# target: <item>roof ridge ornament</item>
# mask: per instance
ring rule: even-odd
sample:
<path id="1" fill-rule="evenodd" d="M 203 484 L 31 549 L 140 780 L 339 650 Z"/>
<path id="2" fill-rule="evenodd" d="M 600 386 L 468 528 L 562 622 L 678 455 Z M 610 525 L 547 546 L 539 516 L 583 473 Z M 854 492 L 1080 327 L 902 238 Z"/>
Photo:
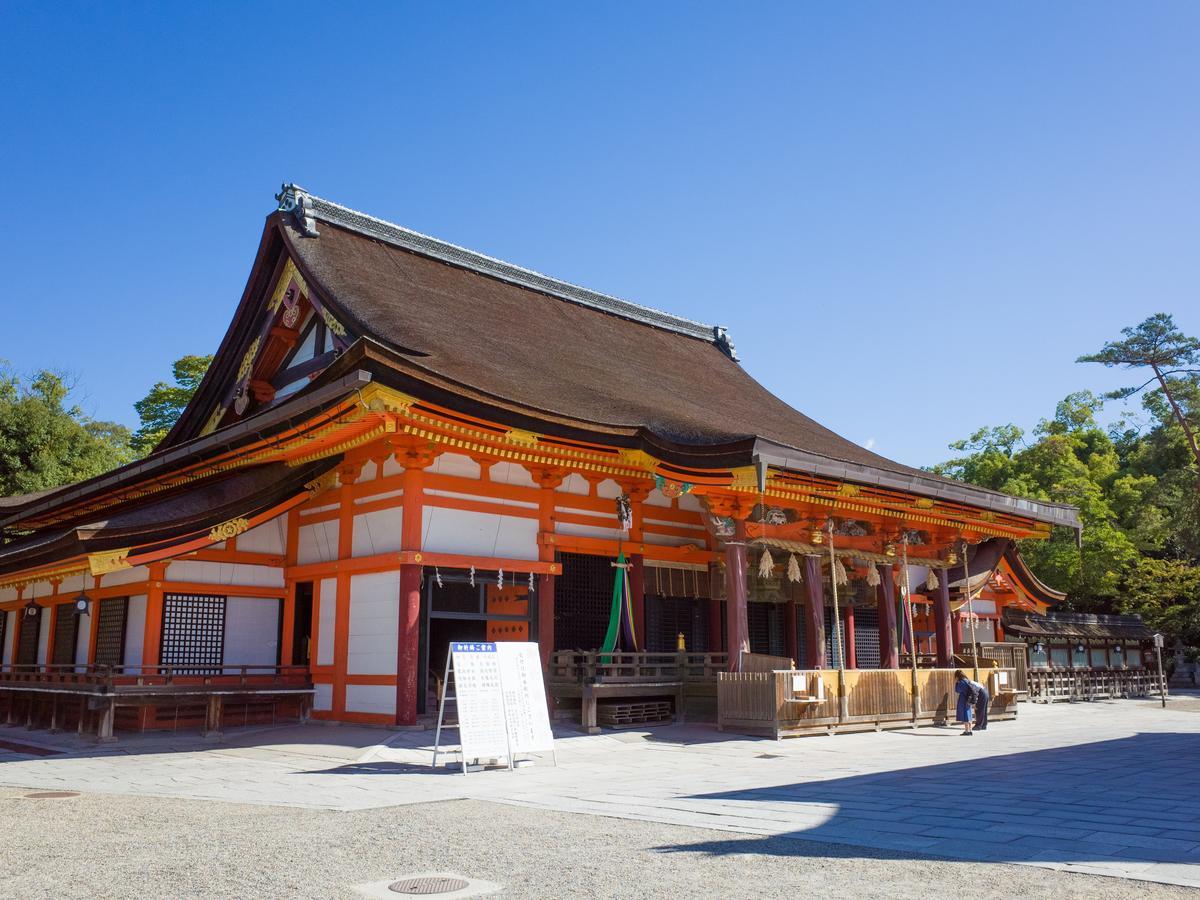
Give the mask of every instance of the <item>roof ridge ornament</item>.
<path id="1" fill-rule="evenodd" d="M 312 197 L 301 187 L 293 183 L 284 183 L 275 198 L 279 202 L 278 211 L 294 214 L 298 225 L 304 236 L 309 237 L 319 236 L 313 211 Z"/>
<path id="2" fill-rule="evenodd" d="M 739 361 L 734 344 L 729 334 L 726 326 L 715 325 L 712 327 L 713 339 L 718 348 L 734 361 Z"/>

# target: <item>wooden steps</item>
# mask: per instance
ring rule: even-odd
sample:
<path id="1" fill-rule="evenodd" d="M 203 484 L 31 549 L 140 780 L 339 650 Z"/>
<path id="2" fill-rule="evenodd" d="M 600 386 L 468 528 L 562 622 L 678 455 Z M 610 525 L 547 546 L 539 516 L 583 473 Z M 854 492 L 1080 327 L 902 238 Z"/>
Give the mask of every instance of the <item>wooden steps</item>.
<path id="1" fill-rule="evenodd" d="M 667 724 L 673 722 L 674 716 L 671 700 L 646 699 L 648 700 L 602 701 L 597 704 L 597 721 L 600 726 L 612 728 L 623 728 Z"/>

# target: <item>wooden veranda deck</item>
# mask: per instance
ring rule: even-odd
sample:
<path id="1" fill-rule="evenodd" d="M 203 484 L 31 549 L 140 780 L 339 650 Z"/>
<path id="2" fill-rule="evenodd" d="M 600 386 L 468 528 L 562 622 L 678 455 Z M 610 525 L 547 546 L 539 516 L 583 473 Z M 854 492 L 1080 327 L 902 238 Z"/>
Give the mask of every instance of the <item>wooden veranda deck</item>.
<path id="1" fill-rule="evenodd" d="M 53 731 L 74 727 L 80 734 L 93 732 L 100 741 L 113 740 L 120 709 L 138 711 L 125 725 L 139 728 L 201 725 L 205 734 L 218 734 L 223 723 L 233 723 L 240 712 L 243 724 L 269 714 L 273 720 L 281 704 L 302 718 L 314 693 L 307 666 L 222 665 L 216 666 L 156 666 L 48 665 L 0 665 L 0 716 L 6 724 L 25 724 L 28 728 L 46 727 Z"/>

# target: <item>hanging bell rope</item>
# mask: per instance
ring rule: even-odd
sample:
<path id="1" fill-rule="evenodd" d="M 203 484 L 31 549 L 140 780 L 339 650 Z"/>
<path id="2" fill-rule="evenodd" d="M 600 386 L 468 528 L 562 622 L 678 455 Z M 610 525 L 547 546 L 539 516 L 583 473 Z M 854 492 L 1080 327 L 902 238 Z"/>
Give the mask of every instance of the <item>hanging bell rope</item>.
<path id="1" fill-rule="evenodd" d="M 764 549 L 759 562 L 759 577 L 764 579 L 769 578 L 773 575 L 774 565 L 773 558 L 769 550 Z"/>
<path id="2" fill-rule="evenodd" d="M 789 554 L 787 573 L 788 580 L 793 583 L 800 583 L 802 580 L 801 570 L 795 554 Z"/>

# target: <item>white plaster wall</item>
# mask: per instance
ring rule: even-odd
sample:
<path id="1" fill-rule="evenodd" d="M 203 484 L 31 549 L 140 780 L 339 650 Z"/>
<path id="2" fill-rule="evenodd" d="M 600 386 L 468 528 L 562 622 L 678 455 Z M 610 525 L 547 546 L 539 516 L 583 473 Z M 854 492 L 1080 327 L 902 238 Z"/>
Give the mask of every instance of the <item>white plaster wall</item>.
<path id="1" fill-rule="evenodd" d="M 145 626 L 147 599 L 146 595 L 136 595 L 128 598 L 124 666 L 140 666 L 143 661 L 143 642 Z"/>
<path id="2" fill-rule="evenodd" d="M 284 572 L 282 568 L 263 566 L 193 560 L 181 560 L 169 563 L 166 574 L 169 581 L 198 583 L 227 586 L 237 585 L 284 588 Z"/>
<path id="3" fill-rule="evenodd" d="M 5 603 L 15 601 L 17 598 L 17 592 L 16 588 L 0 588 L 0 603 Z"/>
<path id="4" fill-rule="evenodd" d="M 596 496 L 603 499 L 614 499 L 623 493 L 621 486 L 614 480 L 610 479 L 606 479 L 597 486 L 596 492 Z"/>
<path id="5" fill-rule="evenodd" d="M 287 520 L 286 515 L 280 515 L 237 537 L 236 542 L 237 549 L 241 551 L 281 555 L 285 552 Z"/>
<path id="6" fill-rule="evenodd" d="M 494 464 L 490 469 L 490 478 L 492 482 L 517 486 L 539 487 L 527 470 L 519 464 L 505 461 L 501 461 Z"/>
<path id="7" fill-rule="evenodd" d="M 466 455 L 451 453 L 446 453 L 437 457 L 428 471 L 438 474 L 475 479 L 480 479 L 480 465 Z"/>
<path id="8" fill-rule="evenodd" d="M 700 499 L 697 495 L 688 493 L 683 495 L 678 498 L 678 509 L 703 513 L 703 508 Z"/>
<path id="9" fill-rule="evenodd" d="M 649 494 L 645 500 L 644 505 L 667 507 L 671 507 L 671 499 L 665 496 L 659 489 L 655 488 Z"/>
<path id="10" fill-rule="evenodd" d="M 339 521 L 335 519 L 303 526 L 298 529 L 298 545 L 297 560 L 299 564 L 334 561 L 337 557 L 339 533 Z"/>
<path id="11" fill-rule="evenodd" d="M 49 609 L 43 609 L 40 619 L 39 635 L 37 653 L 37 664 L 45 664 L 47 661 L 47 654 L 51 617 Z"/>
<path id="12" fill-rule="evenodd" d="M 320 711 L 328 711 L 332 710 L 332 684 L 314 683 L 314 690 L 313 709 Z"/>
<path id="13" fill-rule="evenodd" d="M 15 631 L 18 625 L 17 612 L 11 610 L 6 613 L 6 625 L 4 633 L 4 644 L 3 648 L 2 661 L 4 665 L 12 665 L 12 650 Z"/>
<path id="14" fill-rule="evenodd" d="M 538 520 L 534 519 L 452 509 L 425 507 L 423 511 L 422 548 L 427 552 L 499 557 L 524 560 L 536 560 L 538 553 L 537 542 Z"/>
<path id="15" fill-rule="evenodd" d="M 316 656 L 316 664 L 321 666 L 332 665 L 334 660 L 334 651 L 337 593 L 337 578 L 326 578 L 319 582 L 317 651 Z"/>
<path id="16" fill-rule="evenodd" d="M 260 664 L 266 666 L 275 666 L 278 656 L 279 624 L 281 610 L 281 600 L 262 598 L 228 597 L 226 603 L 226 615 L 223 662 L 230 665 Z"/>
<path id="17" fill-rule="evenodd" d="M 147 581 L 149 577 L 149 569 L 143 565 L 111 573 L 101 576 L 101 586 L 106 587 Z"/>
<path id="18" fill-rule="evenodd" d="M 50 596 L 52 592 L 52 587 L 49 582 L 42 582 L 35 583 L 26 588 L 25 595 L 26 602 L 30 599 L 42 599 Z"/>
<path id="19" fill-rule="evenodd" d="M 590 486 L 586 479 L 578 473 L 570 473 L 556 489 L 557 492 L 585 495 L 590 494 Z"/>
<path id="20" fill-rule="evenodd" d="M 969 611 L 966 605 L 961 609 L 964 612 L 972 611 L 977 614 L 993 614 L 997 611 L 995 601 L 976 598 L 971 601 Z"/>
<path id="21" fill-rule="evenodd" d="M 76 595 L 85 590 L 85 586 L 90 586 L 91 582 L 91 577 L 80 574 L 65 578 L 60 585 L 59 592 L 61 595 L 72 596 Z"/>
<path id="22" fill-rule="evenodd" d="M 354 531 L 352 545 L 352 556 L 359 557 L 399 551 L 401 547 L 401 531 L 403 512 L 399 507 L 393 507 L 354 516 Z"/>
<path id="23" fill-rule="evenodd" d="M 351 594 L 347 670 L 348 674 L 395 674 L 397 669 L 397 641 L 399 617 L 399 591 L 400 577 L 398 571 L 357 575 L 351 577 L 350 590 Z"/>
<path id="24" fill-rule="evenodd" d="M 351 684 L 346 686 L 346 709 L 350 712 L 377 713 L 395 715 L 396 687 L 388 685 L 361 685 Z"/>
<path id="25" fill-rule="evenodd" d="M 691 536 L 683 537 L 671 535 L 666 535 L 647 531 L 643 531 L 643 543 L 653 544 L 663 546 L 682 546 L 688 544 L 703 547 L 705 543 L 703 535 L 699 534 L 693 537 Z"/>
<path id="26" fill-rule="evenodd" d="M 558 522 L 555 529 L 556 534 L 610 539 L 627 538 L 626 533 L 614 527 L 607 528 L 581 524 Z"/>
<path id="27" fill-rule="evenodd" d="M 90 610 L 88 614 L 80 616 L 74 659 L 76 663 L 82 665 L 88 663 L 88 654 L 90 643 L 90 635 L 93 618 Z M 94 601 L 90 609 L 95 610 Z"/>

